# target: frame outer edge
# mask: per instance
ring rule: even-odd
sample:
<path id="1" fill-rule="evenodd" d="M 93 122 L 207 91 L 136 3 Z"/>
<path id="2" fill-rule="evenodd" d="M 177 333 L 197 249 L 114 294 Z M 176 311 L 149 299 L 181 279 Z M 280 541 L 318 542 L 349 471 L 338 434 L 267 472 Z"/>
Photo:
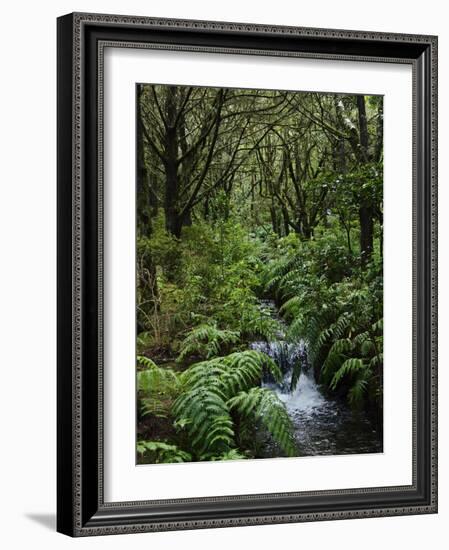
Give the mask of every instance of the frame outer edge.
<path id="1" fill-rule="evenodd" d="M 72 252 L 73 248 L 73 226 L 72 222 L 73 204 L 72 188 L 73 174 L 73 119 L 72 115 L 73 99 L 73 86 L 72 41 L 73 37 L 72 16 L 68 15 L 57 19 L 57 136 L 57 203 L 58 207 L 57 218 L 57 312 L 58 316 L 57 331 L 57 448 L 57 531 L 69 535 L 74 534 L 73 515 L 74 504 L 73 479 L 75 472 L 73 457 L 73 449 L 75 444 L 73 414 L 73 379 L 74 369 L 72 354 L 72 343 L 73 325 L 72 320 L 74 297 L 72 284 L 74 271 Z"/>
<path id="2" fill-rule="evenodd" d="M 84 536 L 139 532 L 236 526 L 399 515 L 437 512 L 436 481 L 436 348 L 437 344 L 436 323 L 437 306 L 436 299 L 437 284 L 436 275 L 437 248 L 436 243 L 436 142 L 437 120 L 436 72 L 437 38 L 432 36 L 321 29 L 166 19 L 97 14 L 76 13 L 58 18 L 58 240 L 58 510 L 58 531 L 73 536 Z M 306 37 L 413 43 L 431 46 L 430 78 L 432 87 L 431 142 L 431 203 L 429 211 L 429 221 L 432 226 L 431 249 L 431 327 L 432 337 L 430 354 L 432 379 L 431 386 L 432 397 L 430 415 L 432 430 L 431 465 L 431 503 L 415 506 L 397 507 L 267 516 L 177 522 L 177 521 L 96 527 L 82 524 L 81 505 L 81 427 L 82 423 L 81 396 L 81 274 L 82 260 L 81 237 L 82 226 L 81 215 L 81 160 L 82 140 L 81 129 L 82 43 L 81 38 L 83 25 L 98 24 L 158 27 L 231 32 L 248 32 L 264 34 L 301 34 Z M 71 194 L 67 192 L 67 128 L 69 110 L 73 131 L 70 147 L 70 164 Z M 70 264 L 71 278 L 67 278 L 67 254 L 63 251 L 70 244 Z M 67 97 L 68 75 L 74 93 L 68 103 Z M 67 303 L 67 279 L 72 281 L 71 300 Z M 72 321 L 69 336 L 67 326 L 63 326 L 69 311 Z M 66 217 L 68 206 L 68 195 L 70 195 L 70 216 Z M 70 362 L 65 345 L 70 341 Z M 65 91 L 63 99 L 59 98 L 61 91 Z M 71 385 L 69 394 L 67 379 Z M 70 482 L 70 493 L 66 491 Z"/>
<path id="3" fill-rule="evenodd" d="M 438 513 L 438 36 L 432 36 L 430 45 L 431 65 L 430 71 L 431 101 L 431 157 L 430 161 L 431 181 L 431 209 L 430 213 L 431 223 L 431 343 L 431 473 L 431 501 L 430 505 L 432 512 Z"/>
<path id="4" fill-rule="evenodd" d="M 295 35 L 300 34 L 306 37 L 310 37 L 334 39 L 354 39 L 370 41 L 376 40 L 393 42 L 429 44 L 438 37 L 434 35 L 428 35 L 386 32 L 358 30 L 332 29 L 327 28 L 261 24 L 225 21 L 216 21 L 189 19 L 161 18 L 144 16 L 79 12 L 72 12 L 74 19 L 81 23 L 139 26 L 192 30 L 200 31 L 202 30 L 224 32 L 247 32 L 265 35 Z"/>

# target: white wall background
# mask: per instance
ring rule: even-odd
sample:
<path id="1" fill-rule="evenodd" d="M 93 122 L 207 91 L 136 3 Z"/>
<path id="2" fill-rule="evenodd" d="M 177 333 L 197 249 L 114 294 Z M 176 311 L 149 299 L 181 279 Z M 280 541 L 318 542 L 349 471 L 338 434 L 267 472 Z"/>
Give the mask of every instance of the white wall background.
<path id="1" fill-rule="evenodd" d="M 185 549 L 256 547 L 262 549 L 285 545 L 305 548 L 386 549 L 400 545 L 404 550 L 431 547 L 438 549 L 446 547 L 449 530 L 449 448 L 448 439 L 449 403 L 445 397 L 449 380 L 444 353 L 448 329 L 448 299 L 449 261 L 447 248 L 449 195 L 447 183 L 449 172 L 447 157 L 449 137 L 446 127 L 440 122 L 440 408 L 440 515 L 373 519 L 138 535 L 73 540 L 55 533 L 55 400 L 56 264 L 55 255 L 56 197 L 55 184 L 56 150 L 56 17 L 74 10 L 181 18 L 191 18 L 397 32 L 439 34 L 440 40 L 440 121 L 449 120 L 449 34 L 444 0 L 396 2 L 383 0 L 367 3 L 360 0 L 321 0 L 313 2 L 227 0 L 222 2 L 202 0 L 167 0 L 155 3 L 141 0 L 77 1 L 60 0 L 51 2 L 10 2 L 2 8 L 0 109 L 1 151 L 0 249 L 2 260 L 0 272 L 0 352 L 1 360 L 0 397 L 0 539 L 4 548 L 103 548 L 140 548 L 147 545 L 153 549 L 181 547 Z"/>

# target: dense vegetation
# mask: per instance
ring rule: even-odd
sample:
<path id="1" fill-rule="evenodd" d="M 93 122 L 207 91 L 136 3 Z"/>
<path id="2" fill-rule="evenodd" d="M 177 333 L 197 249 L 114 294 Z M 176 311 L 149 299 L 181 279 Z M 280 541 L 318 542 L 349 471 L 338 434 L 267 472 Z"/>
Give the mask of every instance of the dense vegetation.
<path id="1" fill-rule="evenodd" d="M 274 442 L 282 456 L 295 456 L 297 450 L 287 409 L 274 392 L 261 385 L 265 375 L 279 381 L 283 375 L 274 361 L 264 353 L 250 349 L 251 341 L 276 339 L 280 325 L 261 299 L 273 299 L 288 327 L 287 336 L 292 342 L 305 340 L 309 362 L 323 391 L 344 398 L 352 406 L 380 416 L 382 404 L 382 181 L 383 104 L 382 97 L 152 85 L 138 87 L 137 290 L 138 461 L 144 463 L 258 458 L 267 439 Z"/>

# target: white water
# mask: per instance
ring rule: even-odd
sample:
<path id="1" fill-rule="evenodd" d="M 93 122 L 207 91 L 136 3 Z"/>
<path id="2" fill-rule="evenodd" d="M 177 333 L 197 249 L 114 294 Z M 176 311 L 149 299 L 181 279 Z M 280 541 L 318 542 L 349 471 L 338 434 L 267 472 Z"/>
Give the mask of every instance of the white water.
<path id="1" fill-rule="evenodd" d="M 298 384 L 293 392 L 285 393 L 277 391 L 279 397 L 285 404 L 288 410 L 293 413 L 296 411 L 311 414 L 315 412 L 326 405 L 326 400 L 320 392 L 311 372 L 305 372 L 303 371 L 300 376 Z"/>
<path id="2" fill-rule="evenodd" d="M 283 372 L 283 380 L 281 384 L 277 384 L 272 381 L 266 381 L 263 385 L 275 391 L 279 397 L 285 404 L 288 410 L 293 413 L 298 412 L 312 413 L 325 406 L 327 402 L 319 390 L 311 371 L 305 368 L 306 359 L 304 343 L 289 343 L 282 340 L 273 342 L 256 342 L 252 344 L 252 348 L 262 351 L 274 359 Z M 293 366 L 299 362 L 301 363 L 301 373 L 297 384 L 293 391 L 290 390 L 293 368 Z"/>

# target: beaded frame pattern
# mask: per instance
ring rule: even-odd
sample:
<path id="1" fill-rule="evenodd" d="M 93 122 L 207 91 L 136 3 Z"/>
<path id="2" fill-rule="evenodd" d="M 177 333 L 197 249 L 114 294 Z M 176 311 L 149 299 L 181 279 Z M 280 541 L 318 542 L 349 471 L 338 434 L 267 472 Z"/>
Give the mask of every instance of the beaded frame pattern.
<path id="1" fill-rule="evenodd" d="M 74 507 L 73 512 L 74 536 L 84 536 L 223 527 L 390 516 L 437 512 L 437 506 L 437 40 L 434 36 L 325 29 L 187 20 L 165 19 L 116 15 L 78 13 L 73 16 L 73 91 L 72 133 L 73 143 L 72 159 L 73 173 L 72 203 L 73 249 L 72 254 L 73 276 L 72 282 L 73 326 L 72 347 L 73 428 L 74 438 L 72 448 L 74 469 L 72 486 Z M 145 523 L 104 527 L 83 527 L 81 508 L 81 348 L 81 264 L 82 258 L 81 235 L 81 75 L 82 71 L 81 50 L 82 28 L 84 24 L 129 25 L 152 28 L 244 32 L 273 35 L 286 35 L 321 38 L 428 44 L 431 50 L 431 202 L 431 328 L 431 414 L 430 423 L 431 497 L 428 505 L 422 506 L 383 508 L 257 516 L 253 517 Z M 99 42 L 98 128 L 99 132 L 98 162 L 99 199 L 102 197 L 103 170 L 102 165 L 102 147 L 103 51 L 105 46 L 142 48 L 146 47 L 173 50 L 280 56 L 291 56 L 326 59 L 336 59 L 398 63 L 411 63 L 413 67 L 414 90 L 416 74 L 414 62 L 391 58 L 293 53 L 276 51 L 177 46 L 173 45 L 151 45 L 139 43 Z M 98 224 L 99 252 L 99 327 L 102 334 L 102 261 L 102 217 L 102 200 L 99 200 Z M 178 499 L 174 501 L 148 501 L 113 503 L 98 502 L 104 508 L 147 505 L 153 503 L 215 501 L 214 496 L 201 499 Z M 99 386 L 99 455 L 102 459 L 103 412 L 102 405 L 102 342 L 100 337 L 98 357 L 100 367 Z M 413 394 L 416 390 L 416 306 L 415 279 L 413 285 Z M 359 494 L 381 489 L 387 491 L 404 490 L 404 487 L 371 488 L 314 492 L 323 495 Z M 407 490 L 416 488 L 416 399 L 413 405 L 413 483 Z M 417 155 L 415 144 L 413 150 L 413 194 L 416 199 L 416 171 Z M 102 465 L 100 459 L 100 501 L 103 494 Z M 249 496 L 241 495 L 228 498 L 235 501 L 244 500 Z M 271 494 L 256 496 L 270 498 L 287 494 Z M 415 272 L 416 253 L 414 249 L 413 258 L 413 272 Z M 413 219 L 413 235 L 416 236 L 416 219 Z M 416 131 L 413 123 L 414 138 Z"/>

